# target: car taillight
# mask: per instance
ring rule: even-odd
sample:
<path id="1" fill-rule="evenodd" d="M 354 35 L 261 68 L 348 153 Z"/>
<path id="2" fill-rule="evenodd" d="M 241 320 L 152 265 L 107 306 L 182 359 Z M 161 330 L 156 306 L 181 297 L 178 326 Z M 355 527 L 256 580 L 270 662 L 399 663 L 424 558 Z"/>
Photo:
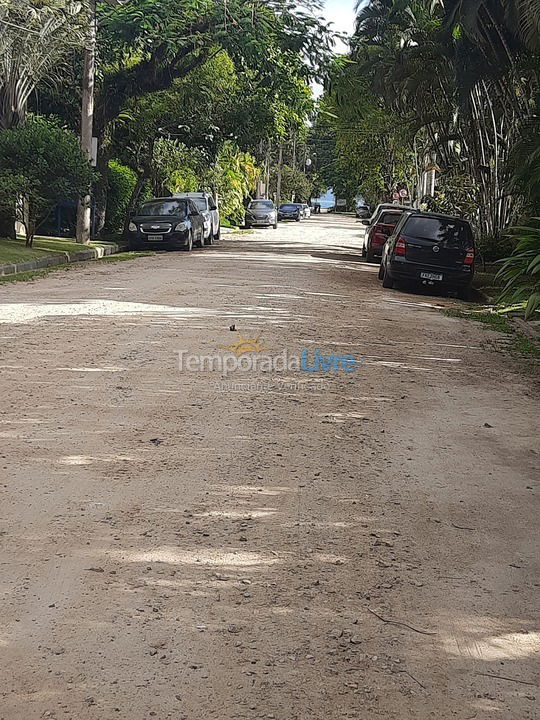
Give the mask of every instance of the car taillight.
<path id="1" fill-rule="evenodd" d="M 464 259 L 464 264 L 467 265 L 471 265 L 474 263 L 474 259 L 475 255 L 474 252 L 474 248 L 468 248 L 466 252 L 466 255 Z"/>
<path id="2" fill-rule="evenodd" d="M 400 235 L 396 243 L 395 249 L 395 253 L 396 255 L 405 256 L 406 254 L 406 241 L 404 237 Z"/>

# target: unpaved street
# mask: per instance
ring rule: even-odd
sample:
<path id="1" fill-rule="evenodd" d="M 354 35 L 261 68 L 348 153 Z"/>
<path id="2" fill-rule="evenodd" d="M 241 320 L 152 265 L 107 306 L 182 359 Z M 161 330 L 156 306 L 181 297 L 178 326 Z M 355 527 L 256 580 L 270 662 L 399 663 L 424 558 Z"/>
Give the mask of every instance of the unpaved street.
<path id="1" fill-rule="evenodd" d="M 209 719 L 335 720 L 339 718 L 525 720 L 539 717 L 538 392 L 513 358 L 497 349 L 498 335 L 474 323 L 445 316 L 435 306 L 456 306 L 459 301 L 383 290 L 376 279 L 376 267 L 359 261 L 359 225 L 351 219 L 324 215 L 299 224 L 224 237 L 219 246 L 191 253 L 160 254 L 127 262 L 85 266 L 29 283 L 0 286 L 1 389 L 0 624 L 0 720 L 78 720 Z M 221 356 L 240 337 L 257 340 L 270 353 L 353 355 L 362 362 L 355 372 L 220 372 L 178 370 L 178 352 Z"/>

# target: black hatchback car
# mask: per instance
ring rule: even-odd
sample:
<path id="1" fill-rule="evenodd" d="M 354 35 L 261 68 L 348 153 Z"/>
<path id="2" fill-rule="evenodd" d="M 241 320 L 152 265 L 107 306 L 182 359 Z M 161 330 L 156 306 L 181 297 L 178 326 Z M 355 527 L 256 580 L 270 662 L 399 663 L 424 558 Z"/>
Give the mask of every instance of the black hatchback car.
<path id="1" fill-rule="evenodd" d="M 304 213 L 302 208 L 300 204 L 292 203 L 284 203 L 280 205 L 278 212 L 278 220 L 294 220 L 298 222 L 304 217 Z"/>
<path id="2" fill-rule="evenodd" d="M 169 198 L 157 198 L 142 204 L 135 214 L 130 217 L 127 234 L 130 251 L 145 248 L 158 249 L 174 249 L 181 248 L 190 251 L 194 245 L 202 248 L 204 244 L 204 218 L 192 200 L 186 199 Z"/>
<path id="3" fill-rule="evenodd" d="M 379 275 L 385 288 L 392 288 L 397 281 L 407 281 L 457 291 L 458 295 L 464 298 L 468 296 L 474 273 L 475 249 L 473 234 L 470 224 L 465 220 L 455 217 L 431 213 L 405 213 L 385 245 Z"/>

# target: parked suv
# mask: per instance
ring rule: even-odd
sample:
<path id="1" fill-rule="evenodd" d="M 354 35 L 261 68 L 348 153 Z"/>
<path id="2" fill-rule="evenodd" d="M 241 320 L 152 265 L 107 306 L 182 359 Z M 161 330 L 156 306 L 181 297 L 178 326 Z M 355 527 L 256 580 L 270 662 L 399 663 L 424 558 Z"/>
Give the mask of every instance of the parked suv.
<path id="1" fill-rule="evenodd" d="M 400 208 L 389 210 L 382 209 L 375 219 L 373 224 L 366 232 L 363 244 L 362 252 L 362 256 L 366 258 L 367 262 L 373 262 L 376 257 L 381 257 L 388 237 L 392 235 L 395 227 L 400 220 L 405 211 Z"/>
<path id="2" fill-rule="evenodd" d="M 218 241 L 220 237 L 220 220 L 218 207 L 214 199 L 210 193 L 206 192 L 191 192 L 176 194 L 172 197 L 179 198 L 188 198 L 193 201 L 203 216 L 204 222 L 205 244 L 210 245 L 215 241 Z"/>
<path id="3" fill-rule="evenodd" d="M 245 211 L 245 228 L 251 228 L 252 226 L 267 227 L 271 226 L 277 230 L 277 210 L 273 202 L 267 199 L 258 199 L 250 202 Z"/>
<path id="4" fill-rule="evenodd" d="M 190 251 L 194 245 L 202 247 L 204 243 L 204 223 L 202 215 L 193 201 L 186 198 L 176 198 L 166 197 L 156 199 L 143 203 L 137 211 L 130 216 L 130 220 L 128 225 L 127 238 L 130 251 L 144 248 L 167 249 L 183 248 Z"/>
<path id="5" fill-rule="evenodd" d="M 413 212 L 404 214 L 385 246 L 379 274 L 385 288 L 391 288 L 397 280 L 410 281 L 457 291 L 459 296 L 467 299 L 474 273 L 475 249 L 472 229 L 468 222 L 460 218 L 432 213 Z"/>

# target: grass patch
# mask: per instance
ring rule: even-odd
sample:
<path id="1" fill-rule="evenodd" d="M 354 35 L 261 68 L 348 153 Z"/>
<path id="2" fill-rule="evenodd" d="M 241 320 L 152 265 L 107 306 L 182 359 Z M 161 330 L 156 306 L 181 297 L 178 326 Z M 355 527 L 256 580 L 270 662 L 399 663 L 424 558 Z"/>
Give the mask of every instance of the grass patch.
<path id="1" fill-rule="evenodd" d="M 442 313 L 450 317 L 459 318 L 476 321 L 493 330 L 505 334 L 509 336 L 509 343 L 504 345 L 510 352 L 521 357 L 536 361 L 540 361 L 540 346 L 533 340 L 517 330 L 515 326 L 511 323 L 508 317 L 495 312 L 490 312 L 479 307 L 470 311 L 452 310 L 446 310 Z"/>
<path id="2" fill-rule="evenodd" d="M 76 243 L 73 239 L 38 237 L 34 239 L 33 247 L 26 247 L 23 240 L 0 239 L 0 265 L 21 263 L 26 261 L 40 259 L 52 255 L 69 254 L 79 252 L 86 249 L 90 249 L 101 247 L 107 243 L 101 243 L 97 242 L 86 245 Z"/>
<path id="3" fill-rule="evenodd" d="M 123 252 L 97 259 L 72 263 L 67 263 L 20 273 L 0 276 L 0 285 L 10 283 L 34 281 L 49 275 L 52 273 L 64 272 L 86 266 L 90 263 L 94 264 L 98 264 L 118 262 L 133 260 L 142 257 L 154 255 L 156 253 L 149 251 L 144 252 Z"/>
<path id="4" fill-rule="evenodd" d="M 233 231 L 231 234 L 234 235 L 249 235 L 254 234 L 254 230 L 250 229 L 238 229 Z"/>

